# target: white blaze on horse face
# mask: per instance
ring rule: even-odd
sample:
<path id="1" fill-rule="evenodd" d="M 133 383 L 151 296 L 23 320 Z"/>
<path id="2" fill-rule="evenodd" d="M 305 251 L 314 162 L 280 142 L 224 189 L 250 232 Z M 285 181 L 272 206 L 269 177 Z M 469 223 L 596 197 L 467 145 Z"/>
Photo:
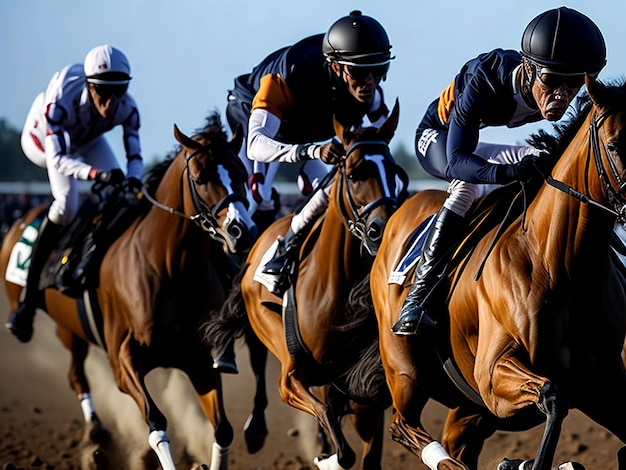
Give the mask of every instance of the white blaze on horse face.
<path id="1" fill-rule="evenodd" d="M 371 161 L 377 165 L 379 172 L 384 191 L 384 196 L 388 197 L 392 197 L 392 193 L 388 183 L 388 177 L 386 173 L 386 169 L 384 164 L 385 158 L 383 155 L 378 154 L 374 155 L 366 154 L 364 158 L 366 160 Z"/>

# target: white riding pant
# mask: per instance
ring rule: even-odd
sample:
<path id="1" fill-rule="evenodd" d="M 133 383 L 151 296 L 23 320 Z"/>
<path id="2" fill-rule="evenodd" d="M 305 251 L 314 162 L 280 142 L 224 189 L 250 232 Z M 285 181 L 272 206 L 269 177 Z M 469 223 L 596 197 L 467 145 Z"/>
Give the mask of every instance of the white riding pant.
<path id="1" fill-rule="evenodd" d="M 53 200 L 47 216 L 54 224 L 67 225 L 72 222 L 78 212 L 79 198 L 77 179 L 62 174 L 46 159 L 46 153 L 39 148 L 31 136 L 30 129 L 25 127 L 21 136 L 22 149 L 29 160 L 39 167 L 46 168 L 50 185 Z M 106 138 L 102 135 L 76 150 L 72 157 L 81 159 L 87 163 L 101 170 L 107 171 L 114 168 L 119 168 L 119 164 Z"/>
<path id="2" fill-rule="evenodd" d="M 496 184 L 481 184 L 471 183 L 457 179 L 451 181 L 447 189 L 449 194 L 444 202 L 443 206 L 458 215 L 464 217 L 474 202 L 500 186 Z M 485 143 L 479 143 L 474 153 L 493 163 L 506 164 L 511 164 L 519 162 L 528 155 L 537 154 L 538 150 L 532 146 L 508 145 Z"/>

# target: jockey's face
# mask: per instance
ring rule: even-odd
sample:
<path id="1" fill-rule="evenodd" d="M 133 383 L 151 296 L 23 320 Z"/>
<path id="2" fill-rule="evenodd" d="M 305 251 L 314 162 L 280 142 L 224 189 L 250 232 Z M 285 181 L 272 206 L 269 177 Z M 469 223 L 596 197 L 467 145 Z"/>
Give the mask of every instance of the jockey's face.
<path id="1" fill-rule="evenodd" d="M 114 116 L 119 104 L 119 100 L 124 94 L 128 86 L 117 86 L 97 85 L 93 83 L 88 83 L 89 90 L 94 106 L 99 114 L 104 118 L 110 118 Z"/>
<path id="2" fill-rule="evenodd" d="M 334 73 L 345 83 L 350 94 L 358 101 L 364 104 L 371 105 L 374 99 L 376 89 L 382 79 L 385 75 L 388 67 L 383 70 L 380 66 L 376 67 L 355 67 L 337 63 L 339 62 L 332 62 L 331 66 Z"/>
<path id="3" fill-rule="evenodd" d="M 577 94 L 584 82 L 584 74 L 568 75 L 562 75 L 554 73 L 542 72 L 540 67 L 526 61 L 525 65 L 527 72 L 533 74 L 534 78 L 532 85 L 532 95 L 543 117 L 549 121 L 556 121 L 562 118 L 571 102 Z"/>

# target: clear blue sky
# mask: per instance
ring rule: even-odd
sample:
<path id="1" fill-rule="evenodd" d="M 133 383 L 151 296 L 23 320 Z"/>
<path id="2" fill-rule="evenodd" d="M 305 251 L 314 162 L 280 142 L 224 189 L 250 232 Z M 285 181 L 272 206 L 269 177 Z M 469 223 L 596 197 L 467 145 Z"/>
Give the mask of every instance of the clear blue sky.
<path id="1" fill-rule="evenodd" d="M 248 71 L 269 52 L 311 34 L 325 31 L 337 19 L 355 8 L 376 18 L 386 27 L 396 56 L 384 86 L 388 103 L 398 97 L 401 105 L 400 124 L 392 146 L 401 144 L 412 151 L 414 131 L 427 105 L 451 80 L 465 61 L 480 53 L 497 47 L 519 49 L 521 33 L 529 21 L 542 11 L 564 5 L 577 9 L 592 18 L 604 33 L 608 51 L 608 65 L 600 75 L 601 79 L 618 78 L 626 74 L 626 55 L 623 50 L 626 40 L 626 2 L 622 0 L 577 0 L 565 3 L 542 0 L 455 0 L 433 1 L 411 0 L 327 0 L 305 1 L 286 0 L 240 1 L 181 0 L 177 2 L 160 0 L 109 0 L 98 2 L 82 0 L 2 0 L 0 4 L 0 115 L 19 131 L 34 96 L 44 89 L 53 73 L 68 63 L 81 62 L 88 51 L 98 44 L 109 43 L 123 50 L 130 59 L 133 78 L 130 89 L 140 107 L 142 122 L 141 139 L 145 159 L 161 158 L 176 145 L 171 128 L 175 122 L 187 134 L 202 126 L 206 114 L 217 109 L 225 119 L 226 94 L 235 76 Z M 493 129 L 483 134 L 483 140 L 514 143 L 523 141 L 535 127 L 527 126 L 513 130 L 503 128 Z M 122 155 L 119 133 L 110 133 L 110 141 L 118 155 Z"/>

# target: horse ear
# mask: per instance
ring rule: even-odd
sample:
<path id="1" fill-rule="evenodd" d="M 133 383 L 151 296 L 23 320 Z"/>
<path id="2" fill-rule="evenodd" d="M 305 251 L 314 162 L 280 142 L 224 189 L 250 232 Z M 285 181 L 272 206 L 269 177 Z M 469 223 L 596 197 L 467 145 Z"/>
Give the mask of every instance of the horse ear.
<path id="1" fill-rule="evenodd" d="M 607 100 L 605 99 L 606 93 L 605 94 L 606 86 L 594 78 L 593 78 L 586 74 L 585 78 L 585 82 L 588 94 L 594 104 L 598 107 L 603 107 Z"/>
<path id="2" fill-rule="evenodd" d="M 233 136 L 230 141 L 229 145 L 234 152 L 238 154 L 241 148 L 243 141 L 243 127 L 239 122 L 236 126 Z"/>
<path id="3" fill-rule="evenodd" d="M 180 131 L 176 124 L 174 124 L 174 135 L 177 141 L 182 145 L 187 148 L 196 149 L 202 146 L 197 142 L 193 140 Z"/>
<path id="4" fill-rule="evenodd" d="M 399 121 L 399 100 L 400 99 L 396 98 L 394 106 L 391 113 L 384 123 L 382 124 L 377 133 L 383 140 L 389 143 L 393 137 Z"/>

